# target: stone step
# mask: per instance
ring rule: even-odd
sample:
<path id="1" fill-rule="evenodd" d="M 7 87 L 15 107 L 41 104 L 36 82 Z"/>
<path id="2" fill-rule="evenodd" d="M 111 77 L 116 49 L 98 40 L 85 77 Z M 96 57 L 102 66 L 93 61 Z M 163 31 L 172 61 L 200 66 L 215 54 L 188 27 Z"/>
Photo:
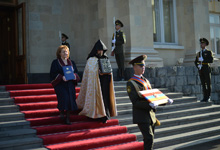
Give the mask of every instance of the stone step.
<path id="1" fill-rule="evenodd" d="M 180 98 L 184 95 L 181 93 L 164 93 L 165 95 L 171 99 L 176 98 Z M 115 91 L 115 93 L 116 99 L 122 97 L 128 96 L 127 91 Z"/>
<path id="2" fill-rule="evenodd" d="M 25 120 L 19 120 L 15 121 L 10 121 L 4 122 L 0 122 L 0 129 L 1 133 L 3 131 L 13 130 L 20 129 L 29 129 L 30 127 L 30 122 L 29 122 Z"/>
<path id="3" fill-rule="evenodd" d="M 177 111 L 170 112 L 166 113 L 165 111 L 165 113 L 161 112 L 162 113 L 156 113 L 156 117 L 160 120 L 168 119 L 173 118 L 183 117 L 188 116 L 192 116 L 197 114 L 201 114 L 205 113 L 214 112 L 220 111 L 220 107 L 218 106 L 208 106 L 206 107 L 202 107 L 190 109 Z M 119 120 L 119 124 L 122 125 L 132 124 L 132 114 L 124 114 L 126 115 L 122 115 L 115 117 L 114 118 Z"/>
<path id="4" fill-rule="evenodd" d="M 206 103 L 194 102 L 192 103 L 186 103 L 173 105 L 159 106 L 157 109 L 157 113 L 160 112 L 168 112 L 180 110 L 195 108 L 200 107 L 210 106 L 213 104 L 210 102 Z M 132 112 L 132 110 L 131 106 L 124 106 L 126 107 L 121 106 L 120 108 L 120 105 L 118 109 L 117 112 L 118 110 L 118 115 L 129 114 L 133 113 Z"/>
<path id="5" fill-rule="evenodd" d="M 208 113 L 204 114 L 200 114 L 196 115 L 183 117 L 168 119 L 162 119 L 160 120 L 161 124 L 161 126 L 158 126 L 157 129 L 163 128 L 172 127 L 180 125 L 184 125 L 186 124 L 198 122 L 210 120 L 218 118 L 220 118 L 220 112 L 217 111 L 217 112 Z M 124 124 L 128 129 L 129 133 L 132 133 L 139 132 L 139 130 L 136 124 Z M 121 124 L 119 120 L 120 126 Z"/>
<path id="6" fill-rule="evenodd" d="M 0 86 L 0 92 L 4 92 L 6 90 L 5 87 L 6 86 Z"/>
<path id="7" fill-rule="evenodd" d="M 12 98 L 0 98 L 0 106 L 7 105 L 14 105 L 14 99 Z"/>
<path id="8" fill-rule="evenodd" d="M 8 92 L 0 92 L 0 98 L 9 98 L 10 97 L 10 93 Z"/>
<path id="9" fill-rule="evenodd" d="M 121 110 L 130 108 L 130 109 L 132 108 L 132 104 L 130 100 L 129 101 L 129 97 L 124 97 L 123 101 L 122 99 L 118 100 L 118 99 L 116 100 L 117 106 L 118 111 L 119 109 Z M 184 97 L 182 98 L 173 98 L 174 102 L 172 105 L 174 105 L 186 103 L 197 102 L 197 101 L 196 97 Z M 170 105 L 166 105 L 166 107 L 168 106 Z M 160 107 L 159 109 L 161 109 Z"/>
<path id="10" fill-rule="evenodd" d="M 126 83 L 125 85 L 116 84 L 117 85 L 114 85 L 115 92 L 116 91 L 127 91 Z M 161 92 L 166 93 L 168 92 L 168 89 L 166 88 L 158 88 Z"/>
<path id="11" fill-rule="evenodd" d="M 220 150 L 215 146 L 219 145 L 220 137 L 219 135 L 215 135 L 217 136 L 212 136 L 204 138 L 200 138 L 197 140 L 191 140 L 190 142 L 186 142 L 182 143 L 169 146 L 162 148 L 158 148 L 154 150 L 175 150 L 173 149 L 178 150 L 196 150 L 194 149 L 199 150 L 197 149 L 204 150 L 209 150 L 207 149 L 212 150 L 210 149 L 215 150 Z"/>
<path id="12" fill-rule="evenodd" d="M 48 150 L 48 149 L 42 146 L 43 147 L 37 148 L 25 149 L 28 150 Z"/>
<path id="13" fill-rule="evenodd" d="M 15 105 L 6 105 L 4 106 L 0 106 L 0 114 L 5 113 L 9 113 L 18 112 L 19 110 L 19 106 Z"/>
<path id="14" fill-rule="evenodd" d="M 187 109 L 189 109 L 201 107 L 211 106 L 212 104 L 212 102 L 203 103 L 201 102 L 189 102 L 191 103 L 186 103 L 174 104 L 170 105 L 160 106 L 157 108 L 157 113 L 162 112 L 166 112 L 177 111 Z"/>
<path id="15" fill-rule="evenodd" d="M 157 138 L 166 137 L 164 136 L 169 136 L 182 133 L 187 132 L 193 131 L 201 129 L 209 128 L 210 127 L 214 127 L 220 125 L 220 118 L 215 118 L 217 119 L 208 120 L 197 122 L 181 125 L 167 127 L 165 128 L 159 128 L 157 129 L 156 127 L 155 137 Z"/>
<path id="16" fill-rule="evenodd" d="M 172 105 L 174 105 L 182 103 L 197 102 L 197 98 L 196 97 L 188 96 L 182 96 L 184 97 L 179 98 L 181 97 L 177 98 L 173 98 L 174 102 Z M 123 105 L 123 103 L 131 103 L 131 102 L 128 96 L 123 96 L 125 97 L 116 97 L 116 101 L 117 105 Z"/>
<path id="17" fill-rule="evenodd" d="M 0 149 L 9 150 L 22 150 L 26 149 L 35 148 L 42 147 L 42 139 L 41 139 L 37 137 L 32 137 L 30 138 L 26 138 L 11 140 L 5 141 L 1 141 L 0 144 Z"/>
<path id="18" fill-rule="evenodd" d="M 155 141 L 155 148 L 161 148 L 172 145 L 177 144 L 183 143 L 185 142 L 189 142 L 193 140 L 197 140 L 201 138 L 207 138 L 205 137 L 215 136 L 220 134 L 220 125 L 213 127 L 211 127 L 194 131 L 186 132 L 180 134 L 176 134 L 171 136 L 168 136 L 160 138 L 156 138 Z"/>
<path id="19" fill-rule="evenodd" d="M 212 112 L 216 112 L 220 111 L 220 107 L 215 105 L 216 106 L 211 106 L 207 105 L 209 106 L 204 105 L 203 107 L 199 107 L 190 109 L 186 109 L 174 111 L 168 112 L 159 112 L 157 113 L 156 111 L 156 115 L 159 120 L 162 119 L 178 118 L 180 117 L 191 116 L 198 114 L 202 114 Z"/>
<path id="20" fill-rule="evenodd" d="M 24 114 L 20 112 L 15 112 L 13 113 L 1 113 L 0 116 L 0 122 L 14 121 L 19 120 L 24 120 Z"/>
<path id="21" fill-rule="evenodd" d="M 184 97 L 177 98 L 173 98 L 174 102 L 172 105 L 181 104 L 179 103 L 184 103 L 197 102 L 197 98 L 193 96 L 182 96 Z"/>
<path id="22" fill-rule="evenodd" d="M 16 130 L 9 130 L 0 132 L 0 141 L 6 141 L 10 140 L 19 139 L 27 138 L 36 137 L 36 130 L 32 129 L 18 129 Z"/>
<path id="23" fill-rule="evenodd" d="M 198 114 L 186 116 L 175 118 L 164 119 L 160 120 L 163 125 L 158 127 L 159 128 L 173 126 L 185 124 L 190 123 L 198 122 L 206 120 L 216 119 L 216 118 L 220 117 L 220 112 L 218 111 L 214 112 L 211 112 L 203 114 Z"/>

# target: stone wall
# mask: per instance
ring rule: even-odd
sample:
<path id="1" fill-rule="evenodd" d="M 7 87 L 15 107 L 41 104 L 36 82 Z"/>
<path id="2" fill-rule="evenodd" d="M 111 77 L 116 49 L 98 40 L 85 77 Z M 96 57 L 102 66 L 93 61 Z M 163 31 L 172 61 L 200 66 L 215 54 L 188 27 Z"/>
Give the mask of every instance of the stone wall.
<path id="1" fill-rule="evenodd" d="M 167 88 L 172 92 L 182 92 L 185 96 L 189 96 L 192 95 L 196 96 L 199 101 L 203 98 L 201 82 L 199 77 L 197 68 L 192 66 L 173 66 L 171 67 L 151 68 L 146 68 L 146 70 L 144 76 L 152 83 L 150 84 L 154 84 L 154 87 L 161 88 Z M 213 67 L 212 70 L 212 79 L 211 77 L 212 87 L 211 100 L 216 104 L 220 104 L 220 67 Z M 133 74 L 132 69 L 128 69 L 126 70 L 127 74 L 131 75 Z"/>

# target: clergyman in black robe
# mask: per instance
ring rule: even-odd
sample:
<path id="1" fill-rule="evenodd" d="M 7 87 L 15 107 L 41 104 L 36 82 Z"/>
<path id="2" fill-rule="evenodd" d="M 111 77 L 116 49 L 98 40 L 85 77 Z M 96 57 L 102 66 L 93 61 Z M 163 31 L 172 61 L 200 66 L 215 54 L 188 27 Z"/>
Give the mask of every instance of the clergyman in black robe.
<path id="1" fill-rule="evenodd" d="M 77 103 L 78 107 L 83 110 L 78 114 L 87 116 L 91 118 L 98 119 L 102 119 L 100 120 L 104 123 L 111 117 L 116 116 L 117 114 L 115 100 L 115 96 L 113 82 L 112 73 L 107 74 L 103 74 L 100 72 L 99 65 L 98 63 L 100 59 L 108 59 L 107 55 L 105 54 L 107 50 L 106 46 L 104 44 L 101 40 L 98 40 L 95 44 L 91 52 L 90 53 L 87 58 L 87 63 L 84 71 L 83 76 L 82 82 L 79 95 L 77 99 Z"/>

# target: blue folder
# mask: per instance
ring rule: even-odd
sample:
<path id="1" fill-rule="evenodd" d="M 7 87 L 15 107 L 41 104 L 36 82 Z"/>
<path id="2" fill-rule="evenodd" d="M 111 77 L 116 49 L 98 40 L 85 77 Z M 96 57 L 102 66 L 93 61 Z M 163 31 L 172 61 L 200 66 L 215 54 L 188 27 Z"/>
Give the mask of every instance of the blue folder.
<path id="1" fill-rule="evenodd" d="M 76 78 L 74 72 L 74 70 L 72 66 L 63 66 L 63 69 L 64 75 L 67 81 L 68 80 L 75 80 Z"/>

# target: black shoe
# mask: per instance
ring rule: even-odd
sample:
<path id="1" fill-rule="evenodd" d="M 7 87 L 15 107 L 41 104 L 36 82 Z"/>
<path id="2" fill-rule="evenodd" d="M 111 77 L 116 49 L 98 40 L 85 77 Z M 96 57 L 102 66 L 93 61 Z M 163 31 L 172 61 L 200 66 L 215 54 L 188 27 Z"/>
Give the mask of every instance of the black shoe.
<path id="1" fill-rule="evenodd" d="M 108 118 L 106 117 L 102 117 L 101 120 L 103 124 L 107 123 Z"/>
<path id="2" fill-rule="evenodd" d="M 205 98 L 199 102 L 210 102 L 211 100 L 210 99 L 212 98 L 208 97 L 206 98 Z"/>
<path id="3" fill-rule="evenodd" d="M 206 101 L 207 102 L 211 102 L 211 97 L 208 97 Z"/>

